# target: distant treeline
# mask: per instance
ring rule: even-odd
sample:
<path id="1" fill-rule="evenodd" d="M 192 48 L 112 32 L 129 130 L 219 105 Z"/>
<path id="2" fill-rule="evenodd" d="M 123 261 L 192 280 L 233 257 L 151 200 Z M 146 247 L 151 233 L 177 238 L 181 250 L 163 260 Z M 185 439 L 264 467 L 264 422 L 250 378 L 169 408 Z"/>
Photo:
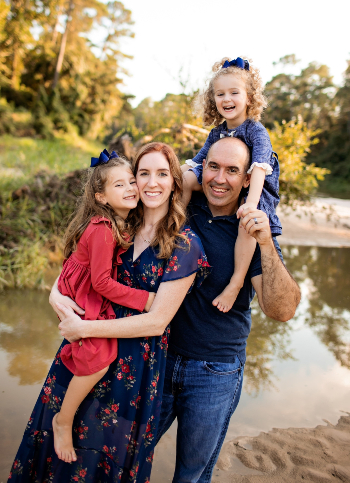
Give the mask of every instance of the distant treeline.
<path id="1" fill-rule="evenodd" d="M 77 131 L 80 135 L 106 142 L 118 134 L 128 133 L 136 141 L 142 137 L 163 130 L 188 123 L 201 127 L 201 121 L 192 111 L 192 101 L 196 93 L 175 95 L 169 94 L 160 102 L 144 99 L 134 110 L 129 103 L 131 97 L 120 92 L 118 86 L 121 81 L 119 77 L 123 71 L 119 61 L 125 56 L 120 49 L 120 40 L 127 36 L 133 36 L 131 12 L 119 1 L 103 2 L 99 0 L 1 0 L 0 5 L 0 134 L 8 133 L 21 136 L 53 137 L 56 131 Z M 338 190 L 345 190 L 350 181 L 350 60 L 344 75 L 344 83 L 336 87 L 327 66 L 312 62 L 297 74 L 285 73 L 291 70 L 296 71 L 298 61 L 294 55 L 287 55 L 277 62 L 283 71 L 266 84 L 266 92 L 269 102 L 263 121 L 268 128 L 273 129 L 275 124 L 302 118 L 313 132 L 317 132 L 318 142 L 313 145 L 306 161 L 331 170 L 331 175 L 326 179 Z M 198 146 L 188 138 L 189 145 L 187 151 L 182 136 L 172 140 L 182 146 L 180 156 L 190 155 Z M 99 44 L 94 44 L 92 40 L 98 29 Z"/>
<path id="2" fill-rule="evenodd" d="M 0 133 L 27 135 L 38 134 L 47 138 L 53 135 L 55 130 L 78 130 L 79 134 L 95 138 L 102 136 L 114 116 L 118 115 L 126 98 L 117 88 L 121 81 L 118 76 L 121 72 L 120 61 L 125 55 L 119 49 L 119 38 L 134 35 L 129 29 L 132 22 L 130 13 L 119 0 L 106 3 L 96 0 L 0 0 Z M 91 34 L 98 31 L 99 45 L 93 43 Z"/>

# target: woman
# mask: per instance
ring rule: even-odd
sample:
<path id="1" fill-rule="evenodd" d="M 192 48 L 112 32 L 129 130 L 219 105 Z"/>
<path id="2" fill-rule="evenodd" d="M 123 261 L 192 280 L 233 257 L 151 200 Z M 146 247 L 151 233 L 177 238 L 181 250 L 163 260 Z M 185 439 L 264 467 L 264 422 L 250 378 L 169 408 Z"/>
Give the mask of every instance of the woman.
<path id="1" fill-rule="evenodd" d="M 134 243 L 122 256 L 123 264 L 120 268 L 118 278 L 121 283 L 150 291 L 157 291 L 157 295 L 149 313 L 141 315 L 135 310 L 114 306 L 117 320 L 107 321 L 81 321 L 84 336 L 118 337 L 118 356 L 105 375 L 82 403 L 76 415 L 73 430 L 73 440 L 77 455 L 77 461 L 70 464 L 60 461 L 54 452 L 52 430 L 52 418 L 58 410 L 72 375 L 60 361 L 60 351 L 67 341 L 63 342 L 52 365 L 25 432 L 24 437 L 11 471 L 9 482 L 99 482 L 103 483 L 122 482 L 149 482 L 162 395 L 169 330 L 167 326 L 175 314 L 188 291 L 206 275 L 208 265 L 199 238 L 188 228 L 182 228 L 185 221 L 185 212 L 181 203 L 182 177 L 179 163 L 172 148 L 162 143 L 151 143 L 140 150 L 136 157 L 134 165 L 141 202 L 130 223 L 133 228 Z M 52 299 L 73 307 L 73 302 L 57 294 L 54 287 Z"/>

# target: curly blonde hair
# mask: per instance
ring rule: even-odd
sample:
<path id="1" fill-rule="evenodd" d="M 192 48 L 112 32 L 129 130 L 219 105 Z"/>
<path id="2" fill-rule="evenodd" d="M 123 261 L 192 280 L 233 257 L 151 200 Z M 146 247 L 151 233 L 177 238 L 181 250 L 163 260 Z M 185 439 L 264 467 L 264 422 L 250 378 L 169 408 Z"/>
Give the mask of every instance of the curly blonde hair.
<path id="1" fill-rule="evenodd" d="M 186 213 L 185 208 L 182 202 L 183 182 L 182 174 L 179 161 L 174 151 L 169 145 L 159 142 L 152 142 L 140 148 L 135 157 L 133 164 L 133 170 L 136 177 L 140 161 L 144 155 L 154 152 L 159 152 L 165 157 L 169 164 L 170 172 L 174 179 L 174 190 L 172 193 L 169 204 L 169 209 L 166 215 L 158 222 L 155 239 L 151 246 L 159 245 L 159 253 L 157 257 L 161 259 L 169 259 L 174 249 L 182 238 L 186 243 L 186 237 L 181 232 L 186 220 Z M 131 231 L 131 236 L 133 236 L 143 227 L 143 206 L 141 201 L 139 201 L 137 208 L 130 213 L 128 220 Z"/>
<path id="2" fill-rule="evenodd" d="M 250 59 L 248 59 L 250 66 L 249 71 L 236 67 L 221 68 L 226 60 L 231 61 L 229 57 L 224 57 L 220 62 L 216 62 L 212 67 L 213 75 L 210 79 L 208 87 L 203 92 L 199 94 L 195 100 L 195 110 L 202 115 L 204 126 L 214 125 L 215 127 L 222 123 L 224 119 L 220 114 L 217 109 L 214 96 L 214 83 L 220 76 L 225 75 L 233 74 L 245 80 L 248 98 L 250 102 L 247 106 L 247 117 L 255 121 L 259 121 L 264 108 L 267 108 L 267 101 L 263 93 L 264 88 L 259 69 L 253 66 Z"/>

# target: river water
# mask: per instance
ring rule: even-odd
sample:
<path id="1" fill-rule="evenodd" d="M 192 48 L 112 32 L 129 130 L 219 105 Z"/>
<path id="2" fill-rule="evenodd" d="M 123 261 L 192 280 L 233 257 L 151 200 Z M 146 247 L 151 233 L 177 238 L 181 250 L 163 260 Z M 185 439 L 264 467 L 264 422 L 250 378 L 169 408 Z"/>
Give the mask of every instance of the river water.
<path id="1" fill-rule="evenodd" d="M 295 317 L 287 323 L 278 323 L 264 316 L 254 300 L 252 329 L 248 342 L 248 358 L 245 371 L 244 388 L 240 403 L 231 421 L 226 440 L 245 435 L 253 436 L 273 428 L 302 427 L 313 427 L 327 420 L 334 424 L 343 411 L 350 411 L 350 248 L 282 247 L 287 266 L 302 288 L 302 300 Z M 5 483 L 26 424 L 52 359 L 61 341 L 57 328 L 58 320 L 48 303 L 48 293 L 25 290 L 14 290 L 0 294 L 0 444 L 0 483 Z M 171 482 L 175 458 L 176 425 L 174 424 L 156 448 L 151 483 Z M 220 481 L 220 471 L 216 467 L 213 480 Z M 236 470 L 244 472 L 244 467 Z"/>

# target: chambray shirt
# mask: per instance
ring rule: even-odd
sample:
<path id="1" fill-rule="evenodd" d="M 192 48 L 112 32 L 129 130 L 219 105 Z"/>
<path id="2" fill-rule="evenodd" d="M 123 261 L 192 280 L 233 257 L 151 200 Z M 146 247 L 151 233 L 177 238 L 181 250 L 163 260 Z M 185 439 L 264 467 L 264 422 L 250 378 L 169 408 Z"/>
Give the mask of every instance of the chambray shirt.
<path id="1" fill-rule="evenodd" d="M 263 125 L 250 119 L 248 119 L 235 129 L 229 130 L 225 121 L 216 128 L 212 129 L 203 147 L 196 156 L 191 160 L 198 165 L 190 169 L 196 174 L 199 183 L 202 183 L 202 162 L 206 158 L 211 145 L 220 139 L 220 135 L 236 137 L 240 139 L 247 145 L 251 152 L 251 163 L 266 163 L 270 165 L 273 170 L 272 174 L 266 176 L 258 208 L 266 213 L 269 218 L 271 231 L 274 236 L 281 235 L 282 231 L 281 223 L 275 211 L 279 201 L 279 164 L 277 154 L 273 152 L 270 139 L 267 131 Z"/>

